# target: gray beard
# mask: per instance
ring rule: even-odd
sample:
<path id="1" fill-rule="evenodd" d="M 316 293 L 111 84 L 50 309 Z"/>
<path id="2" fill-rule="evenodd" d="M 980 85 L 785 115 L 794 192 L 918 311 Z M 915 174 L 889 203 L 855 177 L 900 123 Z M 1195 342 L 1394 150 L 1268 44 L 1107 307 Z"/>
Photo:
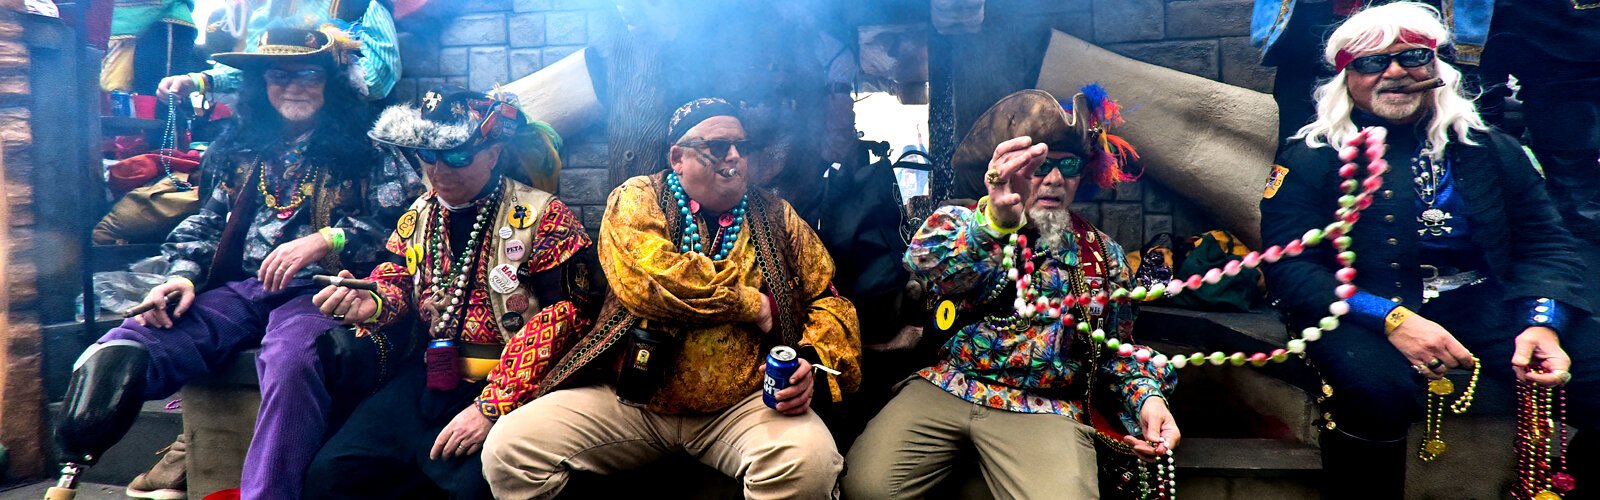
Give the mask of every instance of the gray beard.
<path id="1" fill-rule="evenodd" d="M 1029 208 L 1028 213 L 1028 224 L 1034 226 L 1039 234 L 1039 243 L 1042 247 L 1047 249 L 1066 250 L 1062 248 L 1065 234 L 1073 230 L 1070 212 L 1066 207 L 1058 209 Z"/>
<path id="2" fill-rule="evenodd" d="M 318 110 L 314 107 L 308 104 L 296 103 L 287 103 L 275 107 L 285 121 L 292 122 L 302 122 L 310 119 L 315 115 Z"/>

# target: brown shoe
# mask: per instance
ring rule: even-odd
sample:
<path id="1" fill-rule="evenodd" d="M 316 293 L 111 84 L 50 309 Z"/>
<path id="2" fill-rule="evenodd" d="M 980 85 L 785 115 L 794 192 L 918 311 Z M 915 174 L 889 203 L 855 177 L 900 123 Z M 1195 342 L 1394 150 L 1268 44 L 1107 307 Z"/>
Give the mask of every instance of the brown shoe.
<path id="1" fill-rule="evenodd" d="M 159 500 L 179 500 L 187 498 L 186 489 L 186 466 L 187 436 L 181 433 L 176 441 L 164 449 L 162 458 L 148 471 L 136 477 L 126 489 L 126 496 L 133 498 Z"/>

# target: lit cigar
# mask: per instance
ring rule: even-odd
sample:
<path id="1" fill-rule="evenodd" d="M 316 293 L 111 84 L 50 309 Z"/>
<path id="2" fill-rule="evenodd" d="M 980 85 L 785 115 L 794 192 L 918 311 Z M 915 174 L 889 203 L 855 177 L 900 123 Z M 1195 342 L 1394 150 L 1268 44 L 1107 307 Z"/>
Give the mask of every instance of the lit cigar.
<path id="1" fill-rule="evenodd" d="M 123 312 L 122 315 L 123 318 L 129 318 L 139 315 L 157 308 L 160 303 L 153 301 L 149 301 L 140 304 Z M 165 299 L 168 304 L 174 304 L 181 296 L 181 291 L 177 290 L 172 290 L 165 294 Z"/>
<path id="2" fill-rule="evenodd" d="M 312 277 L 313 282 L 319 285 L 328 286 L 333 286 L 377 292 L 378 288 L 375 281 L 349 278 L 343 278 L 339 276 L 317 275 Z"/>
<path id="3" fill-rule="evenodd" d="M 739 175 L 738 169 L 731 167 L 730 167 L 716 171 L 718 175 L 724 178 L 731 178 L 735 177 Z"/>
<path id="4" fill-rule="evenodd" d="M 1408 94 L 1430 90 L 1444 86 L 1446 84 L 1439 78 L 1431 78 L 1426 80 L 1420 81 L 1400 88 L 1397 92 Z"/>

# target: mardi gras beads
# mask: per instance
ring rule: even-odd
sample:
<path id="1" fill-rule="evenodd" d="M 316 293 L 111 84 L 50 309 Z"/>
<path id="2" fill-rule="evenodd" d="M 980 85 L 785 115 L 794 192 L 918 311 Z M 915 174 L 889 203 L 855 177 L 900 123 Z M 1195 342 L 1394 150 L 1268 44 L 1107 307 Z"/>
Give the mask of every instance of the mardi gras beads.
<path id="1" fill-rule="evenodd" d="M 1448 445 L 1442 438 L 1442 428 L 1446 399 L 1455 392 L 1454 383 L 1445 377 L 1429 381 L 1426 407 L 1425 432 L 1418 455 L 1420 459 L 1426 462 L 1435 460 L 1448 450 Z M 1464 393 L 1454 402 L 1448 405 L 1451 413 L 1464 414 L 1472 404 L 1481 371 L 1481 364 L 1475 356 L 1473 362 L 1473 372 Z"/>
<path id="2" fill-rule="evenodd" d="M 1565 447 L 1568 437 L 1564 422 L 1565 412 L 1564 390 L 1559 387 L 1547 387 L 1528 382 L 1519 382 L 1517 388 L 1517 414 L 1514 447 L 1517 463 L 1517 478 L 1512 489 L 1513 496 L 1520 500 L 1558 500 L 1575 488 L 1576 480 L 1566 472 Z"/>

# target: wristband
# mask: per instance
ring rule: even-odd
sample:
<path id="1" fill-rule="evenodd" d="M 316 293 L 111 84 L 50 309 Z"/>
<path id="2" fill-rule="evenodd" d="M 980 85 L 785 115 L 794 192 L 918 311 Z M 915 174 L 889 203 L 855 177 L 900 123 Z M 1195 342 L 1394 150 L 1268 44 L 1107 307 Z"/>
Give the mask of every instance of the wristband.
<path id="1" fill-rule="evenodd" d="M 190 78 L 195 87 L 195 92 L 204 94 L 207 89 L 207 82 L 208 78 L 202 73 L 190 73 L 186 76 Z"/>
<path id="2" fill-rule="evenodd" d="M 383 300 L 381 295 L 376 292 L 370 291 L 369 292 L 376 303 L 376 308 L 374 313 L 364 322 L 369 323 L 376 323 L 382 314 Z"/>
<path id="3" fill-rule="evenodd" d="M 1393 333 L 1403 322 L 1415 313 L 1402 306 L 1397 306 L 1390 311 L 1385 317 L 1385 334 L 1388 335 Z"/>
<path id="4" fill-rule="evenodd" d="M 325 239 L 334 253 L 338 253 L 342 251 L 346 243 L 345 235 L 343 229 L 328 227 L 324 227 L 317 232 Z"/>
<path id="5" fill-rule="evenodd" d="M 985 196 L 979 202 L 978 210 L 974 211 L 978 222 L 991 232 L 991 234 L 997 237 L 1011 234 L 1017 232 L 1026 225 L 1027 221 L 1026 213 L 1024 213 L 1020 222 L 1015 227 L 1003 227 L 995 222 L 992 212 L 992 205 L 990 202 L 989 197 Z"/>
<path id="6" fill-rule="evenodd" d="M 194 283 L 189 279 L 185 277 L 181 276 L 171 276 L 164 282 L 169 284 L 172 283 L 181 283 L 185 284 L 191 288 L 195 288 Z"/>

